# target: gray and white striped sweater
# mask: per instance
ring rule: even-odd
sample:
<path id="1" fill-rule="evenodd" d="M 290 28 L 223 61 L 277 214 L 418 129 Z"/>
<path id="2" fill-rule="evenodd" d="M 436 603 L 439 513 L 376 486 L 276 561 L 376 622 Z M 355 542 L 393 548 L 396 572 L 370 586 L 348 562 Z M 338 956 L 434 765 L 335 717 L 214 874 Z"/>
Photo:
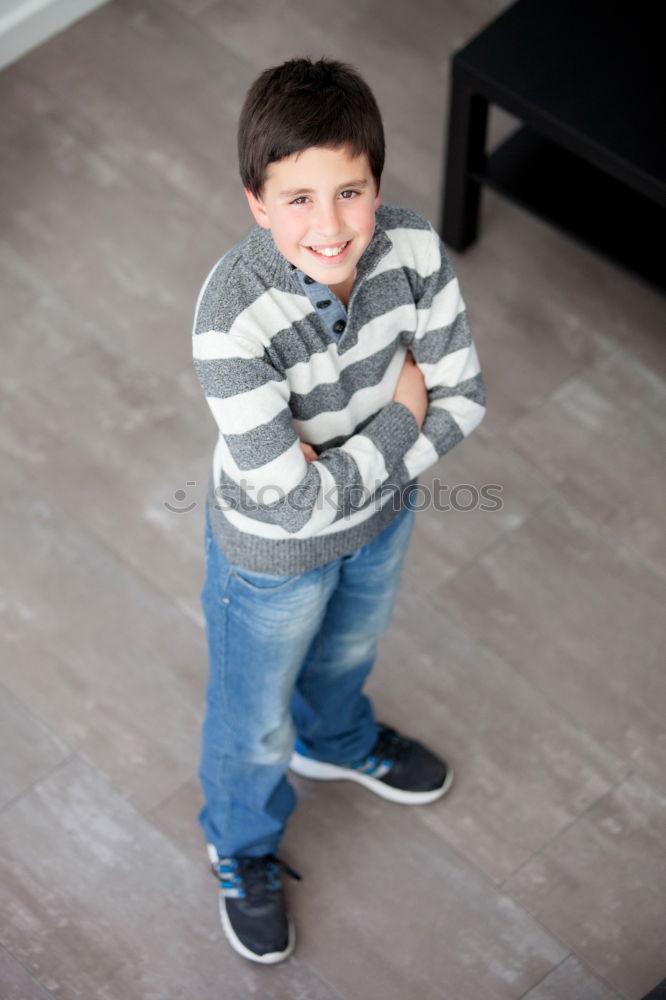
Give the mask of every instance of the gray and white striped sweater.
<path id="1" fill-rule="evenodd" d="M 463 299 L 445 247 L 428 221 L 413 211 L 383 204 L 377 211 L 374 235 L 357 266 L 357 275 L 347 310 L 327 286 L 319 285 L 292 266 L 277 249 L 270 232 L 259 227 L 218 261 L 204 283 L 197 302 L 193 331 L 194 367 L 219 430 L 207 496 L 214 534 L 229 561 L 250 570 L 277 575 L 297 575 L 351 552 L 376 537 L 404 508 L 408 486 L 478 425 L 485 413 L 485 389 Z M 391 399 L 409 348 L 422 372 L 429 392 L 428 411 L 421 432 L 409 408 Z M 312 444 L 319 458 L 306 462 L 299 440 Z"/>

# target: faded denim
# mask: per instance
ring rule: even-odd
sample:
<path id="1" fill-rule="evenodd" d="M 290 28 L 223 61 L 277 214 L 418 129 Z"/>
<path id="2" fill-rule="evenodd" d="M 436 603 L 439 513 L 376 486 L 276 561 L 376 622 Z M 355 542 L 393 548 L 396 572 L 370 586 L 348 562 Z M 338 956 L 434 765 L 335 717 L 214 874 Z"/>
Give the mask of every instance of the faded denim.
<path id="1" fill-rule="evenodd" d="M 207 505 L 205 521 L 206 576 L 201 595 L 209 653 L 209 670 L 199 776 L 206 802 L 199 816 L 206 840 L 223 856 L 275 854 L 297 797 L 285 774 L 295 744 L 300 752 L 331 763 L 348 765 L 368 754 L 379 733 L 371 702 L 362 689 L 375 660 L 379 637 L 388 629 L 415 514 L 409 505 L 375 539 L 346 556 L 299 575 L 283 576 L 248 571 L 227 561 L 214 538 Z"/>

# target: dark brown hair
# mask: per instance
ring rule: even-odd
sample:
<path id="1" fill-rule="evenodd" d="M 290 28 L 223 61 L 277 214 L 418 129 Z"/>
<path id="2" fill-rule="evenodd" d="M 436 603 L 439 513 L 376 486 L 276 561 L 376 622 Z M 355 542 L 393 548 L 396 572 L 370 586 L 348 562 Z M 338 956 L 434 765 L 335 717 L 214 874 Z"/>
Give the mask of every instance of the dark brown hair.
<path id="1" fill-rule="evenodd" d="M 338 61 L 323 58 L 316 62 L 306 58 L 291 60 L 263 72 L 250 87 L 241 112 L 238 130 L 238 147 L 240 174 L 244 186 L 256 196 L 260 196 L 269 164 L 311 147 L 337 148 L 347 144 L 355 156 L 367 154 L 370 168 L 378 186 L 384 165 L 385 147 L 382 120 L 374 95 L 367 84 L 351 66 Z"/>

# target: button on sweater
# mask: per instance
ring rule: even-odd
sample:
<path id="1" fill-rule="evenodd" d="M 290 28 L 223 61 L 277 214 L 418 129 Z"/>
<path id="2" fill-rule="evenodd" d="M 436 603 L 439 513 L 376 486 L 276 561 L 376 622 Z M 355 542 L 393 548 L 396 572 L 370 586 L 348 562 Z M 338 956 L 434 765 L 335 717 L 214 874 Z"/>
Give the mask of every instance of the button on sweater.
<path id="1" fill-rule="evenodd" d="M 374 234 L 359 262 L 347 310 L 330 290 L 297 271 L 279 252 L 269 230 L 258 227 L 217 262 L 203 284 L 196 306 L 192 338 L 195 370 L 218 429 L 207 496 L 214 535 L 229 561 L 254 571 L 283 575 L 300 574 L 351 552 L 375 538 L 403 509 L 410 485 L 478 425 L 485 413 L 485 389 L 463 299 L 444 245 L 426 218 L 409 210 L 384 204 L 377 210 Z M 428 410 L 421 432 L 411 410 L 392 398 L 408 350 L 412 353 L 428 387 Z M 307 462 L 299 442 L 312 444 L 318 460 Z"/>

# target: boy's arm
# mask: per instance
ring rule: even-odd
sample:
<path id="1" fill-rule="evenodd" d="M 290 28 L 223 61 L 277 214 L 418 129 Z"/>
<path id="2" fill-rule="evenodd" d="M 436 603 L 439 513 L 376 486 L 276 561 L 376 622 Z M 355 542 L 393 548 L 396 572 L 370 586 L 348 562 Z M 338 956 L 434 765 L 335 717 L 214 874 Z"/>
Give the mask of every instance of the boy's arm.
<path id="1" fill-rule="evenodd" d="M 428 468 L 476 428 L 485 414 L 486 396 L 477 353 L 471 334 L 467 311 L 444 243 L 431 226 L 431 250 L 417 304 L 417 330 L 409 347 L 424 378 L 428 394 L 428 409 L 419 437 L 404 457 L 404 467 L 398 481 L 407 482 Z"/>
<path id="2" fill-rule="evenodd" d="M 220 432 L 216 462 L 223 471 L 220 499 L 246 516 L 277 525 L 294 535 L 307 525 L 309 532 L 318 531 L 357 510 L 389 478 L 395 479 L 404 457 L 419 436 L 419 424 L 407 405 L 394 400 L 386 405 L 362 429 L 336 448 L 329 448 L 312 461 L 307 461 L 292 423 L 293 416 L 289 406 L 290 391 L 286 379 L 271 366 L 261 347 L 232 331 L 226 332 L 210 331 L 193 335 L 194 367 Z"/>

